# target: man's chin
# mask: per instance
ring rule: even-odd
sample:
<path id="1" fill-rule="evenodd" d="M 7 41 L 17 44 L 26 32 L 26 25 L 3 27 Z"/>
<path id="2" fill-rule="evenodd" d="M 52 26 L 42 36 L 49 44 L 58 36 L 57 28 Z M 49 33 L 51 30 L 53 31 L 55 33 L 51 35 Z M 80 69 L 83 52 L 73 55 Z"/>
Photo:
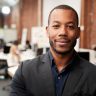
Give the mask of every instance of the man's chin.
<path id="1" fill-rule="evenodd" d="M 65 50 L 58 50 L 56 49 L 54 50 L 57 54 L 64 55 L 70 54 L 70 51 L 71 53 L 73 49 Z"/>
<path id="2" fill-rule="evenodd" d="M 74 47 L 76 44 L 76 40 L 74 41 L 70 47 L 71 48 L 68 47 L 64 49 L 58 47 L 57 48 L 55 44 L 54 46 L 54 44 L 50 39 L 49 41 L 50 45 L 53 51 L 57 53 L 57 54 L 64 55 L 70 54 L 70 53 L 74 48 Z"/>

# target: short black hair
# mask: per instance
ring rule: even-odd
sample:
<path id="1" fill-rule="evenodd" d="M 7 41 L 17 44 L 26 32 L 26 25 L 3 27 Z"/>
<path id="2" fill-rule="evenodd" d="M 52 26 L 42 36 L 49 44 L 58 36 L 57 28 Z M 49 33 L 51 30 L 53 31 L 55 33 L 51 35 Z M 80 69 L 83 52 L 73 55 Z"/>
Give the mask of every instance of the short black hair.
<path id="1" fill-rule="evenodd" d="M 55 9 L 64 9 L 71 10 L 75 13 L 77 22 L 77 25 L 79 23 L 78 16 L 78 15 L 75 9 L 74 10 L 71 6 L 65 5 L 61 5 L 57 6 L 50 11 L 48 18 L 48 26 L 50 22 L 50 18 L 52 13 Z"/>
<path id="2" fill-rule="evenodd" d="M 19 45 L 19 41 L 18 40 L 14 40 L 16 41 L 13 41 L 14 46 L 15 45 Z"/>

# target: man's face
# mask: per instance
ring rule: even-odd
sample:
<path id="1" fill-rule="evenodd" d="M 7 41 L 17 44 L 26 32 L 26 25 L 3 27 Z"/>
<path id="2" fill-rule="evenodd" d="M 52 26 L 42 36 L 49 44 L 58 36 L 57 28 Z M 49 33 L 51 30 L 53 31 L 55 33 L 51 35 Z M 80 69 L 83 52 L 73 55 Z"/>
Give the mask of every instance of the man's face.
<path id="1" fill-rule="evenodd" d="M 50 17 L 49 24 L 47 28 L 47 32 L 49 39 L 50 45 L 52 50 L 58 53 L 62 54 L 70 52 L 74 47 L 76 43 L 76 39 L 78 38 L 80 34 L 80 30 L 78 26 L 76 17 L 75 13 L 71 10 L 59 9 L 55 9 L 52 13 Z"/>

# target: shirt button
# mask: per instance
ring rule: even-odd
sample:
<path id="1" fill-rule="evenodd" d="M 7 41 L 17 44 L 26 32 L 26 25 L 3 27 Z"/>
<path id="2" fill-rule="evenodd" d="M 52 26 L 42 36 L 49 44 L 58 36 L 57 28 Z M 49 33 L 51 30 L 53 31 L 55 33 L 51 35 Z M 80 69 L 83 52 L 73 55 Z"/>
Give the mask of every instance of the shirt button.
<path id="1" fill-rule="evenodd" d="M 60 79 L 60 76 L 58 76 L 58 79 Z"/>

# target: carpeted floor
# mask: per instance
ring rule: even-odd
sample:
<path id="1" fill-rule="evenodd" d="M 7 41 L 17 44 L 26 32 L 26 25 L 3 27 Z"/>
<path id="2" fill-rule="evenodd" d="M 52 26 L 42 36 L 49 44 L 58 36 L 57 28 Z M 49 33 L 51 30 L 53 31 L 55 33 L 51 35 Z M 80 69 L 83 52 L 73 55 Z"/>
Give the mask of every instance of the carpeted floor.
<path id="1" fill-rule="evenodd" d="M 0 79 L 0 96 L 9 96 L 10 87 L 11 79 Z"/>

